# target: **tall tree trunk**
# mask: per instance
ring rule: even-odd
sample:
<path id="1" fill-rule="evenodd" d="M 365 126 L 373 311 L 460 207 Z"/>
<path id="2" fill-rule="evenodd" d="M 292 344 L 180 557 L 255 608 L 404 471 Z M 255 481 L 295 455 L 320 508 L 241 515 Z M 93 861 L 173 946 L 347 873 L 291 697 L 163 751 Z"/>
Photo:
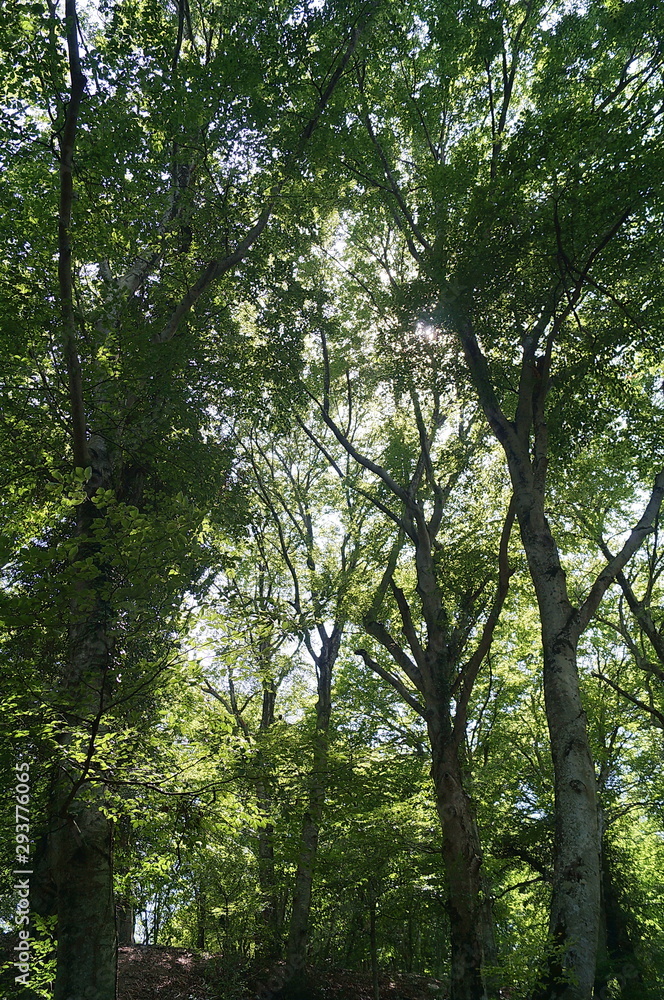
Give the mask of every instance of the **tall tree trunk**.
<path id="1" fill-rule="evenodd" d="M 258 871 L 262 902 L 260 914 L 259 949 L 262 958 L 269 964 L 281 956 L 281 926 L 279 901 L 277 896 L 274 849 L 274 827 L 269 819 L 272 807 L 269 782 L 261 777 L 256 783 L 256 796 L 258 809 L 264 821 L 258 831 Z M 276 688 L 272 683 L 264 685 L 263 692 L 260 731 L 265 734 L 273 725 L 276 699 Z M 264 773 L 264 764 L 258 756 L 259 770 Z"/>
<path id="2" fill-rule="evenodd" d="M 398 668 L 396 673 L 382 666 L 364 649 L 356 650 L 370 669 L 393 687 L 407 704 L 426 720 L 431 748 L 436 804 L 443 831 L 443 853 L 451 931 L 452 971 L 452 1000 L 486 1000 L 482 971 L 484 959 L 483 942 L 493 938 L 492 929 L 485 926 L 492 909 L 481 905 L 481 882 L 479 874 L 482 860 L 477 827 L 470 800 L 463 786 L 459 749 L 466 735 L 468 706 L 477 674 L 488 651 L 509 588 L 508 546 L 514 519 L 513 502 L 508 509 L 499 543 L 496 589 L 491 603 L 483 606 L 477 599 L 487 584 L 482 582 L 477 593 L 462 596 L 463 608 L 456 623 L 451 621 L 445 606 L 438 563 L 437 536 L 443 523 L 446 501 L 462 470 L 453 468 L 445 489 L 436 478 L 431 448 L 442 422 L 437 400 L 428 428 L 416 389 L 411 386 L 410 395 L 420 441 L 420 452 L 407 487 L 394 480 L 389 472 L 359 452 L 322 406 L 324 421 L 356 462 L 381 479 L 386 487 L 403 505 L 403 517 L 390 516 L 400 526 L 379 586 L 363 621 L 364 629 L 387 650 Z M 412 543 L 421 613 L 414 615 L 411 602 L 395 580 L 398 560 L 406 538 Z M 392 628 L 381 622 L 381 608 L 389 590 L 396 604 L 405 642 L 396 639 Z M 484 618 L 478 639 L 469 657 L 459 637 Z M 416 624 L 417 617 L 425 626 L 425 640 Z M 452 697 L 456 700 L 456 711 L 451 712 Z M 426 485 L 428 500 L 422 494 Z"/>
<path id="3" fill-rule="evenodd" d="M 575 609 L 570 602 L 556 544 L 544 512 L 548 443 L 545 409 L 549 385 L 551 334 L 545 355 L 535 356 L 546 323 L 524 338 L 517 407 L 513 421 L 501 409 L 487 364 L 468 317 L 463 316 L 458 327 L 465 358 L 486 417 L 505 454 L 510 475 L 520 532 L 537 598 L 542 636 L 544 693 L 554 771 L 555 813 L 555 840 L 554 871 L 549 923 L 550 950 L 546 968 L 533 994 L 533 1000 L 590 1000 L 594 980 L 599 928 L 600 876 L 596 779 L 581 700 L 576 656 L 578 639 L 612 578 L 608 573 L 598 579 L 582 609 Z"/>
<path id="4" fill-rule="evenodd" d="M 405 970 L 409 975 L 414 971 L 415 955 L 412 906 L 413 908 L 413 901 L 411 897 L 407 920 L 405 950 Z"/>
<path id="5" fill-rule="evenodd" d="M 377 937 L 376 926 L 376 899 L 374 894 L 370 888 L 369 905 L 369 923 L 370 951 L 372 986 L 372 992 L 373 1000 L 380 1000 L 380 995 L 378 971 Z"/>
<path id="6" fill-rule="evenodd" d="M 593 988 L 598 941 L 600 909 L 600 866 L 596 779 L 580 692 L 577 664 L 577 636 L 573 628 L 574 611 L 568 598 L 565 575 L 543 509 L 543 498 L 523 486 L 522 471 L 512 469 L 519 524 L 539 607 L 544 663 L 544 694 L 554 772 L 555 812 L 555 855 L 549 931 L 552 950 L 547 969 L 534 995 L 535 1000 L 588 1000 Z"/>
<path id="7" fill-rule="evenodd" d="M 71 776 L 65 764 L 60 766 L 50 815 L 49 860 L 51 879 L 54 884 L 57 919 L 57 970 L 53 1000 L 116 1000 L 116 983 L 117 943 L 113 886 L 113 825 L 104 812 L 103 791 L 97 786 L 84 785 L 85 791 L 73 788 Z"/>
<path id="8" fill-rule="evenodd" d="M 434 782 L 436 807 L 442 828 L 443 838 L 442 853 L 445 871 L 447 906 L 450 923 L 451 957 L 451 1000 L 486 1000 L 487 995 L 483 981 L 483 918 L 481 902 L 481 876 L 482 855 L 478 831 L 471 799 L 463 786 L 463 776 L 458 747 L 452 737 L 451 727 L 444 714 L 449 709 L 443 708 L 441 713 L 431 713 L 427 723 L 432 750 L 432 777 Z"/>
<path id="9" fill-rule="evenodd" d="M 499 997 L 498 952 L 496 937 L 492 895 L 486 873 L 481 870 L 480 877 L 481 895 L 479 913 L 479 928 L 482 945 L 483 961 L 483 972 L 485 988 L 489 998 Z"/>
<path id="10" fill-rule="evenodd" d="M 129 947 L 135 944 L 134 926 L 135 922 L 135 913 L 133 905 L 129 902 L 125 900 L 118 900 L 115 905 L 116 920 L 118 947 Z"/>
<path id="11" fill-rule="evenodd" d="M 259 949 L 263 959 L 268 962 L 276 960 L 281 952 L 279 909 L 279 902 L 277 897 L 274 849 L 274 825 L 267 821 L 271 806 L 270 796 L 265 781 L 257 781 L 256 792 L 258 808 L 265 821 L 259 829 L 258 842 L 258 871 L 262 902 L 260 913 Z"/>
<path id="12" fill-rule="evenodd" d="M 54 993 L 55 1000 L 114 1000 L 116 993 L 116 934 L 114 901 L 112 887 L 112 826 L 101 811 L 77 803 L 71 806 L 52 836 L 52 869 L 57 888 L 57 968 Z"/>
<path id="13" fill-rule="evenodd" d="M 132 899 L 121 893 L 116 896 L 115 909 L 118 943 L 118 947 L 128 947 L 135 945 L 135 909 Z M 120 859 L 120 874 L 125 875 L 128 869 L 132 835 L 131 819 L 125 815 L 119 818 L 114 827 L 114 870 L 118 874 L 118 860 Z"/>
<path id="14" fill-rule="evenodd" d="M 63 742 L 64 761 L 59 765 L 51 801 L 49 851 L 49 861 L 56 892 L 57 931 L 57 968 L 53 1000 L 114 1000 L 116 993 L 116 965 L 117 947 L 113 882 L 113 825 L 104 812 L 104 786 L 88 783 L 86 771 L 89 764 L 72 764 L 67 758 L 70 735 Z M 68 702 L 68 723 L 74 729 L 83 728 L 89 757 L 93 755 L 96 737 L 104 732 L 103 716 L 108 698 L 111 645 L 106 635 L 103 609 L 95 594 L 82 583 L 73 602 L 69 660 L 62 686 Z M 86 555 L 91 547 L 88 543 L 92 504 L 82 504 L 79 521 L 82 555 Z M 93 608 L 84 613 L 88 601 L 94 602 Z"/>
<path id="15" fill-rule="evenodd" d="M 316 725 L 313 744 L 312 768 L 309 776 L 308 807 L 303 817 L 298 862 L 287 946 L 286 970 L 287 978 L 285 988 L 289 996 L 304 995 L 306 988 L 306 962 L 312 889 L 314 868 L 327 785 L 329 728 L 331 709 L 331 690 L 332 670 L 338 654 L 342 629 L 335 624 L 329 636 L 321 627 L 322 649 L 316 660 L 318 687 L 318 700 L 316 706 Z"/>
<path id="16" fill-rule="evenodd" d="M 207 894 L 204 888 L 200 887 L 196 894 L 196 949 L 204 950 L 206 943 L 207 907 Z"/>
<path id="17" fill-rule="evenodd" d="M 447 619 L 433 556 L 433 539 L 421 509 L 415 508 L 416 532 L 413 528 L 411 535 L 415 543 L 418 593 L 427 630 L 426 647 L 421 644 L 413 625 L 413 617 L 406 596 L 393 581 L 394 565 L 387 566 L 381 586 L 385 591 L 388 581 L 398 606 L 413 660 L 382 624 L 371 617 L 365 619 L 364 626 L 390 653 L 423 698 L 419 701 L 395 675 L 386 670 L 364 650 L 357 650 L 374 672 L 390 682 L 402 696 L 426 721 L 431 751 L 435 801 L 443 835 L 442 853 L 445 875 L 447 909 L 450 923 L 451 968 L 451 1000 L 487 1000 L 483 971 L 485 963 L 494 964 L 495 954 L 485 954 L 485 943 L 493 940 L 492 914 L 490 906 L 483 905 L 481 870 L 482 856 L 478 830 L 471 798 L 465 788 L 460 748 L 466 733 L 467 708 L 476 675 L 491 643 L 494 629 L 507 592 L 510 574 L 507 563 L 507 548 L 513 520 L 510 507 L 502 533 L 499 557 L 499 578 L 494 599 L 475 650 L 465 664 L 459 663 L 459 653 L 450 637 L 453 631 Z M 456 688 L 457 707 L 453 717 L 450 709 L 454 684 Z"/>
<path id="18" fill-rule="evenodd" d="M 117 951 L 112 870 L 113 835 L 112 824 L 103 811 L 103 791 L 86 781 L 96 738 L 103 729 L 103 717 L 107 701 L 111 647 L 106 631 L 106 610 L 93 581 L 81 579 L 73 596 L 69 641 L 69 656 L 61 680 L 62 695 L 67 704 L 67 723 L 70 729 L 84 728 L 88 757 L 82 768 L 66 758 L 71 736 L 62 737 L 63 760 L 58 766 L 50 805 L 48 854 L 56 901 L 58 945 L 54 1000 L 115 1000 Z M 76 0 L 65 0 L 66 36 L 70 84 L 59 144 L 58 280 L 62 325 L 62 344 L 68 379 L 72 454 L 75 468 L 91 468 L 87 500 L 78 507 L 77 539 L 82 550 L 95 551 L 90 529 L 97 513 L 90 499 L 98 487 L 108 485 L 105 479 L 109 466 L 103 441 L 88 440 L 81 368 L 77 345 L 79 327 L 74 306 L 71 231 L 74 190 L 74 154 L 76 145 L 78 116 L 86 82 L 80 65 Z"/>
<path id="19" fill-rule="evenodd" d="M 72 602 L 69 657 L 61 684 L 63 697 L 68 702 L 67 721 L 73 731 L 83 731 L 87 758 L 83 764 L 67 759 L 71 735 L 63 737 L 63 761 L 58 767 L 50 804 L 49 862 L 56 893 L 57 931 L 57 968 L 53 1000 L 116 1000 L 117 942 L 113 888 L 113 824 L 106 816 L 103 785 L 89 782 L 89 772 L 97 738 L 105 732 L 104 715 L 110 694 L 113 641 L 107 635 L 107 610 L 96 589 L 98 580 L 79 582 Z M 96 546 L 91 529 L 97 514 L 96 507 L 88 500 L 78 507 L 79 560 L 94 553 Z M 108 486 L 109 467 L 101 442 L 93 438 L 89 452 L 93 466 L 89 487 L 92 492 L 100 485 Z"/>

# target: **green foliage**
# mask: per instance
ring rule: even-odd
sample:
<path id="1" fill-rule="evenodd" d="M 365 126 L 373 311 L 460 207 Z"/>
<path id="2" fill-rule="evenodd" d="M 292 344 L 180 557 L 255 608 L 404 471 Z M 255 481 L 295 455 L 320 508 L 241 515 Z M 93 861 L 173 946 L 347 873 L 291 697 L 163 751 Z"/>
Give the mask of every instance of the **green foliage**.
<path id="1" fill-rule="evenodd" d="M 66 766 L 78 799 L 99 809 L 123 830 L 115 881 L 150 940 L 222 951 L 216 976 L 230 996 L 259 944 L 267 893 L 260 851 L 268 831 L 274 853 L 274 893 L 284 934 L 316 736 L 313 651 L 331 621 L 361 626 L 374 604 L 405 504 L 372 469 L 354 464 L 324 418 L 333 418 L 358 450 L 405 489 L 418 469 L 422 441 L 416 410 L 431 433 L 430 468 L 410 499 L 432 517 L 436 483 L 450 492 L 432 550 L 443 615 L 455 630 L 459 663 L 473 649 L 490 606 L 508 479 L 487 436 L 457 337 L 461 316 L 474 324 L 498 405 L 513 419 L 529 334 L 545 318 L 533 370 L 551 355 L 546 407 L 547 515 L 559 545 L 571 599 L 578 603 L 629 525 L 662 459 L 662 10 L 649 0 L 574 5 L 500 2 L 340 4 L 104 2 L 80 13 L 85 88 L 75 146 L 72 236 L 76 339 L 90 465 L 75 458 L 58 276 L 59 145 L 70 95 L 60 10 L 20 0 L 0 10 L 2 117 L 0 128 L 0 449 L 0 658 L 3 824 L 11 830 L 9 777 L 18 746 L 35 765 L 31 797 L 37 838 L 47 825 L 50 781 L 56 765 Z M 333 695 L 327 803 L 320 835 L 313 907 L 312 958 L 359 968 L 369 963 L 368 913 L 376 907 L 379 965 L 443 975 L 449 971 L 439 826 L 432 809 L 426 723 L 353 657 L 357 634 L 343 645 Z M 545 940 L 554 840 L 552 769 L 542 690 L 539 624 L 516 536 L 510 547 L 511 591 L 469 705 L 464 764 L 482 835 L 486 891 L 493 901 L 501 986 L 527 997 Z M 616 897 L 643 976 L 639 996 L 662 994 L 662 664 L 640 621 L 616 589 L 581 649 L 581 675 Z M 661 562 L 656 535 L 626 570 L 641 606 L 661 635 Z M 172 314 L 214 262 L 233 254 L 268 207 L 272 217 L 260 240 L 199 296 L 172 337 L 158 342 Z M 303 140 L 355 25 L 373 16 L 310 138 Z M 102 634 L 108 655 L 103 668 L 74 678 L 75 637 Z M 410 541 L 398 553 L 395 576 L 424 636 Z M 30 985 L 48 997 L 53 964 L 48 920 L 35 917 L 40 955 Z M 385 592 L 380 612 L 399 642 L 403 625 L 394 593 Z M 609 989 L 627 999 L 616 955 L 607 958 Z M 11 854 L 5 837 L 0 857 L 3 890 L 11 890 Z"/>

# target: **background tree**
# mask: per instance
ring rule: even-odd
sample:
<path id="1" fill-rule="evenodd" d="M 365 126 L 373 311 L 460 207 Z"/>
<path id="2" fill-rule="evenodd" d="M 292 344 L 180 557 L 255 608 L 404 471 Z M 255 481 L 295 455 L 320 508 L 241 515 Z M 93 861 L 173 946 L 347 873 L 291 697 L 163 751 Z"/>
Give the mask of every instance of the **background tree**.
<path id="1" fill-rule="evenodd" d="M 17 166 L 5 178 L 5 190 L 18 209 L 20 224 L 9 243 L 14 253 L 5 271 L 5 282 L 22 273 L 21 288 L 30 305 L 23 312 L 23 324 L 30 327 L 22 366 L 33 371 L 63 431 L 58 447 L 47 458 L 82 485 L 74 502 L 76 522 L 62 525 L 68 561 L 69 636 L 56 675 L 64 723 L 61 734 L 62 759 L 50 799 L 49 856 L 58 916 L 57 998 L 115 996 L 115 932 L 112 887 L 112 828 L 103 789 L 87 782 L 96 742 L 110 735 L 109 709 L 119 673 L 130 676 L 114 628 L 125 612 L 115 594 L 108 546 L 117 542 L 122 530 L 136 541 L 131 519 L 162 511 L 164 494 L 178 494 L 170 467 L 179 467 L 182 486 L 208 508 L 223 479 L 219 450 L 204 441 L 215 367 L 223 357 L 216 344 L 221 334 L 233 355 L 229 325 L 199 311 L 186 336 L 173 339 L 194 305 L 222 276 L 230 276 L 229 300 L 254 291 L 265 262 L 238 282 L 231 279 L 281 205 L 317 123 L 337 86 L 372 8 L 355 12 L 337 33 L 326 16 L 307 11 L 297 18 L 286 5 L 277 18 L 259 5 L 228 10 L 178 3 L 174 9 L 148 3 L 105 6 L 84 25 L 73 0 L 66 0 L 63 13 L 55 2 L 44 19 L 40 8 L 18 5 L 11 25 L 18 37 L 10 46 L 20 75 L 7 74 L 13 115 L 7 131 L 18 146 Z M 89 751 L 80 774 L 66 760 L 77 753 L 71 729 L 81 724 Z M 39 203 L 57 207 L 58 233 L 35 217 Z M 318 28 L 318 45 L 308 42 Z M 110 502 L 118 515 L 105 514 Z"/>
<path id="2" fill-rule="evenodd" d="M 564 468 L 575 434 L 596 433 L 607 425 L 607 384 L 628 381 L 634 331 L 638 331 L 640 348 L 650 359 L 655 313 L 649 312 L 651 235 L 646 220 L 659 215 L 660 49 L 645 6 L 613 18 L 600 6 L 570 13 L 521 4 L 481 10 L 473 5 L 450 11 L 418 6 L 391 23 L 391 46 L 371 61 L 356 60 L 357 97 L 353 143 L 344 158 L 348 176 L 376 208 L 376 246 L 394 219 L 418 271 L 411 298 L 412 321 L 434 322 L 442 339 L 454 338 L 462 350 L 467 372 L 509 467 L 522 539 L 536 590 L 542 624 L 545 688 L 556 789 L 556 855 L 550 925 L 553 953 L 538 996 L 589 997 L 593 986 L 600 892 L 595 779 L 578 684 L 575 649 L 604 592 L 651 529 L 661 498 L 661 475 L 645 513 L 616 557 L 604 566 L 577 606 L 569 598 L 556 540 L 546 517 L 548 468 Z M 594 413 L 577 405 L 581 396 L 595 401 Z M 397 68 L 386 96 L 387 65 Z M 652 484 L 653 467 L 640 480 Z M 366 242 L 366 215 L 359 229 Z M 622 263 L 630 257 L 629 280 Z"/>
<path id="3" fill-rule="evenodd" d="M 506 559 L 513 514 L 508 513 L 501 540 L 486 540 L 499 549 L 493 566 L 467 534 L 467 521 L 480 489 L 481 465 L 491 462 L 473 425 L 473 417 L 445 379 L 446 355 L 423 337 L 411 377 L 396 370 L 396 357 L 386 344 L 380 361 L 371 351 L 372 326 L 364 330 L 365 344 L 354 353 L 345 371 L 337 346 L 324 329 L 343 322 L 342 344 L 352 321 L 347 316 L 333 317 L 330 304 L 322 331 L 322 390 L 318 406 L 321 417 L 344 452 L 363 477 L 354 487 L 388 523 L 383 563 L 376 566 L 377 582 L 374 596 L 362 598 L 362 626 L 395 661 L 388 667 L 368 649 L 357 649 L 367 665 L 397 690 L 402 698 L 426 720 L 433 762 L 434 795 L 442 828 L 451 939 L 452 997 L 484 996 L 482 964 L 493 965 L 491 914 L 482 904 L 481 870 L 482 853 L 472 804 L 467 791 L 463 755 L 468 705 L 477 673 L 486 654 L 507 592 L 510 571 Z M 350 364 L 358 372 L 371 368 L 372 390 L 382 409 L 369 403 L 360 418 L 351 383 Z M 347 475 L 310 427 L 306 429 L 343 481 Z M 483 531 L 482 519 L 495 513 L 482 508 L 471 532 Z M 381 430 L 359 431 L 378 420 Z M 404 550 L 412 546 L 412 558 L 406 562 Z"/>

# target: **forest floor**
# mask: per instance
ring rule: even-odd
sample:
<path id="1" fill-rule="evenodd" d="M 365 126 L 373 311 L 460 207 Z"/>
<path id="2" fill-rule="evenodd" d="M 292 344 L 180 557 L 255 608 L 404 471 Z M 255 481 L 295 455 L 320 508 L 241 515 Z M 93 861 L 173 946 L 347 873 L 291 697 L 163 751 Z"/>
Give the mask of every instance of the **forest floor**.
<path id="1" fill-rule="evenodd" d="M 276 985 L 279 980 L 279 969 L 258 976 L 250 970 L 226 962 L 219 956 L 200 954 L 180 948 L 135 946 L 120 948 L 119 967 L 118 1000 L 156 1000 L 161 997 L 171 1000 L 267 1000 L 277 996 Z M 373 1000 L 370 974 L 338 970 L 318 970 L 310 969 L 311 992 L 304 1000 L 355 1000 Z M 444 1000 L 446 993 L 442 982 L 428 977 L 395 973 L 380 975 L 380 1000 Z"/>

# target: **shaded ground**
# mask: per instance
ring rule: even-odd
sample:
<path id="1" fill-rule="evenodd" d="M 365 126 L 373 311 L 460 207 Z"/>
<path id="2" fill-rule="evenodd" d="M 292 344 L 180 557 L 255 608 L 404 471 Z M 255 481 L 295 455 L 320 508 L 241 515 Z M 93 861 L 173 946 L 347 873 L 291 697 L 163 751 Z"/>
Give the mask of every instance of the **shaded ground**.
<path id="1" fill-rule="evenodd" d="M 174 948 L 135 946 L 120 949 L 119 966 L 118 1000 L 214 1000 L 271 1000 L 276 997 L 280 977 L 278 967 L 272 976 L 268 973 L 258 977 L 241 974 L 241 970 L 228 965 L 218 956 L 200 956 L 186 949 Z M 311 1000 L 373 1000 L 370 975 L 333 969 L 320 973 L 312 969 L 310 977 L 312 983 Z M 380 1000 L 445 1000 L 446 996 L 442 983 L 428 977 L 400 974 L 380 976 Z"/>
<path id="2" fill-rule="evenodd" d="M 150 1000 L 157 997 L 167 997 L 171 1000 L 208 1000 L 209 994 L 203 972 L 206 962 L 190 951 L 178 948 L 136 946 L 120 948 L 118 966 L 118 1000 Z"/>

